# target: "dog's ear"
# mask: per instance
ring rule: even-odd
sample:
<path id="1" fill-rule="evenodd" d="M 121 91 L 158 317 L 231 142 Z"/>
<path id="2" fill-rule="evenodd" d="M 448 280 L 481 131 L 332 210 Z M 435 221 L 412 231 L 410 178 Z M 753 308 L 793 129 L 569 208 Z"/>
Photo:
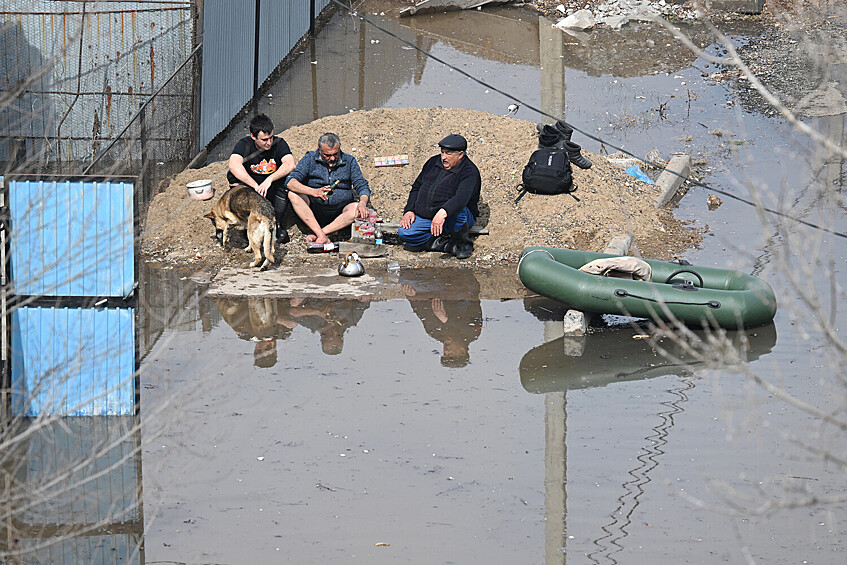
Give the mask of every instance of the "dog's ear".
<path id="1" fill-rule="evenodd" d="M 214 211 L 211 211 L 206 214 L 202 217 L 208 218 L 214 221 L 216 217 Z"/>

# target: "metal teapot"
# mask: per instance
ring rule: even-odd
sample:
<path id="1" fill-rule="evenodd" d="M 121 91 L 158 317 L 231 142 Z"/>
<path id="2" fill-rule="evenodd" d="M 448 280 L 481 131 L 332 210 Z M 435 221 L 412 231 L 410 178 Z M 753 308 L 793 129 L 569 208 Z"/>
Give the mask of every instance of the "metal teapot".
<path id="1" fill-rule="evenodd" d="M 348 251 L 344 258 L 344 261 L 338 268 L 339 275 L 349 277 L 360 276 L 364 274 L 364 265 L 360 262 L 358 254 L 354 251 Z"/>

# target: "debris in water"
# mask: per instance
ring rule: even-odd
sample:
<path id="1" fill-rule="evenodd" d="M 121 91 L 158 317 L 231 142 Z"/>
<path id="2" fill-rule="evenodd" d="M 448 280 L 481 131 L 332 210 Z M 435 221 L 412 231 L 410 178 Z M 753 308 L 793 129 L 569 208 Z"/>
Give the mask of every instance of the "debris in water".
<path id="1" fill-rule="evenodd" d="M 710 193 L 707 197 L 707 203 L 709 210 L 714 210 L 718 208 L 722 204 L 722 200 L 718 197 Z"/>

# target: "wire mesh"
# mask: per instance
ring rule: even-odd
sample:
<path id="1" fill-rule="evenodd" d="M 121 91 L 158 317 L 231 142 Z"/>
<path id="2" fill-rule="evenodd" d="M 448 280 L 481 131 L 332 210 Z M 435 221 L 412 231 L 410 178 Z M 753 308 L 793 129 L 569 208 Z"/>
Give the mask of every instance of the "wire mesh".
<path id="1" fill-rule="evenodd" d="M 154 162 L 182 159 L 191 151 L 196 59 L 172 76 L 193 51 L 195 18 L 194 2 L 103 2 L 30 0 L 26 2 L 5 2 L 0 13 L 0 162 L 25 161 L 26 171 L 79 172 L 76 164 L 88 162 L 100 156 L 100 171 L 140 174 L 144 157 Z M 104 148 L 128 126 L 120 141 L 101 156 Z M 143 114 L 136 115 L 140 107 L 150 99 Z M 167 86 L 156 93 L 167 80 Z"/>

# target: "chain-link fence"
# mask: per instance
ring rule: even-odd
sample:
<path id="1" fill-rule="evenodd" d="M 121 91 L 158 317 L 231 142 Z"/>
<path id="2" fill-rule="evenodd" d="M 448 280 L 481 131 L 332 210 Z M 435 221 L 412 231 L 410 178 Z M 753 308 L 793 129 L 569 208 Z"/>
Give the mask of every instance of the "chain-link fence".
<path id="1" fill-rule="evenodd" d="M 195 39 L 195 2 L 153 0 L 144 2 L 13 0 L 4 2 L 0 14 L 0 162 L 19 172 L 102 173 L 149 176 L 158 163 L 183 162 L 195 148 L 195 86 L 200 64 Z"/>

